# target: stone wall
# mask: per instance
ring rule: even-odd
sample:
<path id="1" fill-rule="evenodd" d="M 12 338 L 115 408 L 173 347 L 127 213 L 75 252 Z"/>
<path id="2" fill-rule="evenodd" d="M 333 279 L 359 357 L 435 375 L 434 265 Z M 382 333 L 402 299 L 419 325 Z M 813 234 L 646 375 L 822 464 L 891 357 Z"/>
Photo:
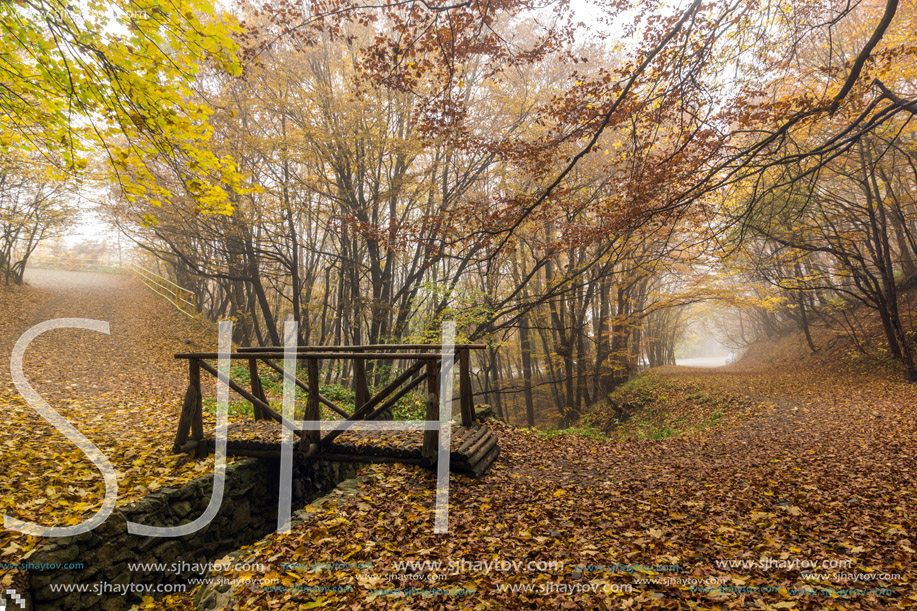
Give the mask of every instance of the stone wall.
<path id="1" fill-rule="evenodd" d="M 22 560 L 33 563 L 82 563 L 82 570 L 31 571 L 29 592 L 35 610 L 124 610 L 145 596 L 158 597 L 167 593 L 172 586 L 202 576 L 192 565 L 216 561 L 228 552 L 255 541 L 276 530 L 279 483 L 279 459 L 249 459 L 228 465 L 223 500 L 219 513 L 208 526 L 191 535 L 177 538 L 148 537 L 127 534 L 127 521 L 154 526 L 174 526 L 190 522 L 203 513 L 209 502 L 213 483 L 212 475 L 195 480 L 178 489 L 163 489 L 129 506 L 116 508 L 105 523 L 91 532 L 74 537 L 50 539 Z M 356 464 L 321 461 L 294 462 L 292 505 L 294 511 L 334 488 L 339 482 L 355 475 Z M 164 570 L 130 570 L 128 562 L 173 564 Z M 51 584 L 85 584 L 84 592 L 54 592 Z"/>

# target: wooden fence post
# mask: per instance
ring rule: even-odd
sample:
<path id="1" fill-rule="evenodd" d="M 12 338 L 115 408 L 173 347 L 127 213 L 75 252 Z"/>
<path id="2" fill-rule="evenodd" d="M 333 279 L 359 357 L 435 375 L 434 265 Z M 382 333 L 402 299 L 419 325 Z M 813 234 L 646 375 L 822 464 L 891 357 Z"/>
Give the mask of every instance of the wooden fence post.
<path id="1" fill-rule="evenodd" d="M 426 369 L 427 389 L 426 422 L 439 421 L 440 416 L 439 411 L 439 362 L 435 360 L 428 361 Z M 431 465 L 436 462 L 439 439 L 439 431 L 435 430 L 426 430 L 424 433 L 422 451 L 422 458 Z"/>
<path id="2" fill-rule="evenodd" d="M 199 440 L 203 438 L 202 407 L 201 375 L 200 368 L 200 362 L 196 359 L 191 359 L 189 366 L 189 372 L 190 384 L 194 389 L 194 396 L 192 414 L 192 439 Z"/>
<path id="3" fill-rule="evenodd" d="M 190 386 L 194 388 L 194 393 L 192 409 L 191 430 L 191 434 L 192 440 L 198 441 L 197 457 L 202 458 L 205 454 L 205 446 L 203 430 L 202 413 L 202 396 L 201 385 L 200 362 L 196 359 L 191 359 L 189 366 L 189 370 Z"/>
<path id="4" fill-rule="evenodd" d="M 202 416 L 198 415 L 202 406 L 200 383 L 200 368 L 197 359 L 189 359 L 189 384 L 185 394 L 177 432 L 172 451 L 179 452 L 181 447 L 188 439 L 190 429 L 194 426 L 195 441 L 203 437 L 202 428 Z"/>
<path id="5" fill-rule="evenodd" d="M 470 374 L 470 350 L 467 348 L 462 348 L 459 352 L 460 401 L 461 421 L 463 427 L 472 427 L 474 420 L 474 411 L 472 382 Z"/>
<path id="6" fill-rule="evenodd" d="M 266 404 L 269 403 L 266 396 L 258 371 L 257 359 L 249 359 L 249 369 L 251 384 L 252 394 Z M 253 407 L 254 420 L 258 420 L 266 418 L 260 405 L 252 403 Z"/>
<path id="7" fill-rule="evenodd" d="M 365 360 L 358 358 L 353 358 L 353 376 L 355 396 L 354 407 L 355 412 L 365 404 L 369 398 L 369 393 L 366 375 Z"/>
<path id="8" fill-rule="evenodd" d="M 304 420 L 320 420 L 319 397 L 319 362 L 317 358 L 307 358 L 308 382 L 309 392 Z M 300 444 L 303 451 L 308 450 L 308 443 L 318 443 L 321 438 L 321 430 L 307 430 L 307 434 L 302 436 Z"/>

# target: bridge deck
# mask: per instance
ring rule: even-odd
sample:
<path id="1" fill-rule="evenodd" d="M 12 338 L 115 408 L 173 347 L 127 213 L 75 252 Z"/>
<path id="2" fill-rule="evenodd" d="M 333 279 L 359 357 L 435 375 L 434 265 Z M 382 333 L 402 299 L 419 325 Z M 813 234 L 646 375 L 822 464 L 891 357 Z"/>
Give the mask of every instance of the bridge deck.
<path id="1" fill-rule="evenodd" d="M 318 459 L 368 463 L 393 462 L 431 466 L 422 456 L 422 438 L 414 431 L 349 431 L 342 434 L 326 447 L 322 447 L 314 457 Z M 478 477 L 483 474 L 496 459 L 499 453 L 497 438 L 485 425 L 475 423 L 470 427 L 453 425 L 451 436 L 450 471 Z M 281 425 L 273 420 L 248 420 L 229 424 L 228 429 L 227 454 L 234 456 L 279 457 L 281 452 Z M 203 451 L 209 453 L 214 452 L 215 438 L 209 436 L 202 439 Z"/>

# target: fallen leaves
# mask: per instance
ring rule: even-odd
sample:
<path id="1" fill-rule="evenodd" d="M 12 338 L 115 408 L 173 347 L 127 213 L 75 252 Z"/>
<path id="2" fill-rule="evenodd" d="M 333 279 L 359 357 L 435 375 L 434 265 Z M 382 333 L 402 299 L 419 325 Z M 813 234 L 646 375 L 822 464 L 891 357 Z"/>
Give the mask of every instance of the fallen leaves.
<path id="1" fill-rule="evenodd" d="M 86 317 L 110 321 L 111 335 L 75 330 L 54 330 L 35 339 L 25 355 L 24 370 L 30 384 L 59 412 L 100 448 L 112 463 L 118 478 L 120 506 L 135 501 L 162 487 L 174 487 L 212 471 L 213 459 L 198 461 L 170 453 L 187 374 L 172 355 L 188 348 L 188 341 L 205 345 L 216 343 L 216 336 L 206 323 L 184 319 L 169 304 L 129 278 L 121 275 L 34 270 L 29 274 L 34 286 L 0 290 L 1 317 L 0 360 L 7 363 L 12 346 L 22 333 L 37 322 L 62 317 Z M 79 524 L 98 510 L 105 495 L 102 475 L 77 447 L 48 423 L 16 393 L 6 367 L 0 379 L 0 425 L 7 434 L 0 442 L 0 513 L 47 526 Z M 39 541 L 3 528 L 0 532 L 3 563 L 14 563 Z"/>
<path id="2" fill-rule="evenodd" d="M 434 477 L 419 469 L 396 465 L 370 466 L 361 473 L 363 494 L 281 536 L 274 535 L 252 547 L 248 559 L 276 558 L 275 562 L 319 562 L 344 558 L 373 564 L 372 574 L 389 576 L 382 586 L 359 571 L 297 573 L 295 584 L 310 587 L 349 586 L 353 591 L 322 594 L 328 608 L 365 609 L 678 609 L 888 609 L 914 606 L 912 539 L 914 520 L 917 393 L 913 387 L 884 379 L 827 378 L 825 372 L 669 372 L 664 373 L 673 383 L 704 388 L 707 395 L 742 396 L 749 407 L 726 426 L 712 426 L 667 440 L 600 441 L 572 435 L 545 439 L 521 429 L 493 423 L 500 439 L 501 458 L 481 482 L 452 476 L 449 535 L 432 535 Z M 423 595 L 371 596 L 370 589 L 400 587 L 393 575 L 410 574 L 397 563 L 500 559 L 564 563 L 562 570 L 439 574 L 436 587 L 474 589 L 472 596 Z M 233 606 L 239 609 L 294 609 L 312 597 L 243 586 Z M 899 575 L 894 579 L 856 582 L 827 570 L 827 579 L 805 578 L 792 559 L 850 562 L 850 573 Z M 550 586 L 595 583 L 632 589 L 607 593 L 552 591 Z M 729 567 L 728 562 L 768 559 L 784 559 L 769 566 Z M 612 568 L 591 575 L 575 568 L 588 565 Z M 692 589 L 691 583 L 717 583 L 707 590 Z M 428 570 L 417 587 L 431 587 Z M 851 429 L 847 424 L 858 417 L 863 423 Z M 674 565 L 677 573 L 652 568 Z"/>
<path id="3" fill-rule="evenodd" d="M 914 589 L 917 480 L 917 388 L 880 376 L 853 375 L 840 369 L 765 369 L 741 371 L 662 371 L 663 383 L 683 389 L 694 422 L 709 422 L 710 410 L 723 409 L 722 418 L 667 439 L 596 440 L 576 435 L 548 437 L 497 423 L 491 424 L 500 439 L 501 457 L 483 480 L 451 477 L 449 535 L 433 535 L 434 475 L 421 469 L 399 465 L 374 465 L 361 470 L 359 492 L 303 508 L 303 521 L 287 535 L 274 535 L 240 551 L 240 560 L 268 563 L 267 574 L 222 572 L 222 577 L 239 579 L 231 606 L 238 609 L 300 609 L 312 604 L 335 609 L 744 609 L 901 609 L 917 605 Z M 121 503 L 210 471 L 213 463 L 171 455 L 170 449 L 185 373 L 170 359 L 184 333 L 181 326 L 142 329 L 125 319 L 134 307 L 155 308 L 155 301 L 132 307 L 122 302 L 112 313 L 112 338 L 57 339 L 43 346 L 37 341 L 27 366 L 50 401 L 109 455 L 118 471 Z M 46 522 L 82 519 L 97 508 L 104 492 L 100 476 L 82 454 L 7 390 L 0 394 L 3 424 L 19 436 L 0 439 L 4 478 L 3 512 Z M 837 576 L 840 570 L 809 579 L 789 563 L 794 559 L 850 562 L 850 573 L 898 575 L 894 578 L 859 581 Z M 461 562 L 520 561 L 532 571 L 409 570 L 400 564 Z M 0 560 L 14 563 L 36 540 L 4 532 L 0 540 Z M 281 564 L 342 562 L 362 562 L 372 569 L 288 570 Z M 188 609 L 191 595 L 145 601 L 150 609 Z M 392 589 L 409 587 L 463 590 L 463 595 L 391 593 Z M 138 352 L 119 339 L 117 322 L 125 325 L 124 335 L 153 343 Z M 59 302 L 45 312 L 48 316 L 77 314 Z M 93 356 L 75 364 L 60 355 L 82 353 Z M 264 589 L 258 580 L 272 580 L 289 590 Z M 76 390 L 91 381 L 99 390 L 89 395 Z M 765 568 L 754 564 L 764 559 L 787 561 Z M 84 295 L 87 314 L 100 305 Z M 861 589 L 862 593 L 844 595 L 844 588 Z"/>

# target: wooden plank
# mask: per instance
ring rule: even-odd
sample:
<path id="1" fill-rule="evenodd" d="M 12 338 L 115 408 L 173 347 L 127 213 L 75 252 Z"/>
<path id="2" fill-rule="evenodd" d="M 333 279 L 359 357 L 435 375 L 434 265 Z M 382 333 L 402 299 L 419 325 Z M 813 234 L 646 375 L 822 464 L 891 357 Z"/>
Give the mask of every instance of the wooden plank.
<path id="1" fill-rule="evenodd" d="M 480 461 L 497 442 L 497 437 L 494 435 L 489 435 L 481 440 L 471 451 L 467 453 L 467 462 L 473 465 Z"/>
<path id="2" fill-rule="evenodd" d="M 466 440 L 470 438 L 470 436 L 478 433 L 480 426 L 475 426 L 475 422 L 469 427 L 462 426 L 454 427 L 452 440 L 454 448 L 458 448 Z"/>
<path id="3" fill-rule="evenodd" d="M 322 460 L 342 462 L 379 463 L 399 463 L 415 465 L 419 465 L 423 464 L 423 459 L 419 457 L 403 457 L 381 456 L 358 455 L 327 453 L 318 454 L 318 458 Z"/>
<path id="4" fill-rule="evenodd" d="M 306 452 L 295 450 L 296 457 L 342 462 L 367 463 L 400 463 L 412 465 L 432 466 L 429 460 L 422 457 L 419 446 L 381 447 L 372 447 L 335 444 L 325 451 L 321 451 L 315 444 L 311 444 Z M 499 447 L 496 441 L 496 436 L 491 436 L 489 442 L 479 450 L 473 461 L 469 461 L 467 456 L 453 457 L 450 463 L 450 469 L 454 472 L 467 474 L 473 477 L 478 477 L 491 466 L 499 453 Z M 231 456 L 243 456 L 269 458 L 279 458 L 281 454 L 280 443 L 255 442 L 248 440 L 227 442 L 227 454 Z M 197 453 L 205 454 L 213 451 L 215 444 L 214 438 L 209 437 L 199 441 L 188 441 L 179 450 L 186 452 L 193 451 Z"/>
<path id="5" fill-rule="evenodd" d="M 297 359 L 346 359 L 359 358 L 381 360 L 437 360 L 441 359 L 441 354 L 436 352 L 430 353 L 421 352 L 401 353 L 339 352 L 314 352 L 310 353 L 297 353 Z M 263 351 L 256 352 L 232 352 L 227 357 L 233 360 L 246 360 L 250 358 L 283 358 L 283 350 Z M 211 360 L 219 358 L 219 354 L 214 352 L 199 353 L 178 353 L 173 356 L 177 359 L 207 359 Z"/>
<path id="6" fill-rule="evenodd" d="M 228 456 L 238 456 L 268 458 L 279 458 L 281 454 L 280 444 L 259 444 L 255 446 L 245 441 L 227 441 L 226 452 Z M 185 446 L 189 446 L 186 451 L 195 450 L 199 448 L 198 443 L 205 443 L 205 453 L 214 452 L 215 442 L 214 438 L 206 438 L 200 442 L 190 442 Z M 308 450 L 304 452 L 294 449 L 294 455 L 299 459 L 313 457 L 317 454 L 317 445 L 311 444 Z M 189 447 L 191 443 L 195 443 L 193 447 Z"/>
<path id="7" fill-rule="evenodd" d="M 427 392 L 426 421 L 439 421 L 439 388 L 438 363 L 432 362 L 427 364 L 426 370 Z M 422 450 L 421 454 L 423 459 L 427 460 L 429 464 L 433 464 L 437 459 L 439 431 L 435 430 L 424 430 Z"/>
<path id="8" fill-rule="evenodd" d="M 472 435 L 464 437 L 461 444 L 458 449 L 459 452 L 466 453 L 469 448 L 476 442 L 483 437 L 486 436 L 489 431 L 485 426 L 479 426 Z"/>
<path id="9" fill-rule="evenodd" d="M 420 448 L 415 442 L 409 440 L 405 440 L 398 448 L 400 455 L 405 457 L 417 455 L 419 458 Z"/>
<path id="10" fill-rule="evenodd" d="M 173 446 L 173 453 L 182 453 L 191 452 L 193 449 L 195 452 L 198 446 L 198 441 L 186 441 L 181 444 Z"/>
<path id="11" fill-rule="evenodd" d="M 468 348 L 459 349 L 460 406 L 462 426 L 469 427 L 473 424 L 474 418 L 473 393 L 470 372 L 470 352 Z"/>
<path id="12" fill-rule="evenodd" d="M 495 461 L 499 453 L 500 447 L 495 444 L 490 450 L 478 463 L 471 467 L 471 475 L 476 478 L 481 476 Z"/>
<path id="13" fill-rule="evenodd" d="M 345 345 L 323 346 L 297 346 L 297 352 L 339 352 L 343 351 L 360 352 L 374 350 L 404 350 L 427 349 L 441 351 L 443 347 L 439 344 L 373 344 L 369 345 Z M 241 347 L 236 350 L 240 352 L 282 351 L 286 348 L 282 346 L 263 346 L 261 347 Z M 473 349 L 477 350 L 486 348 L 487 344 L 470 343 L 472 344 L 454 344 L 455 349 Z"/>
<path id="14" fill-rule="evenodd" d="M 496 436 L 491 434 L 488 429 L 484 428 L 485 434 L 478 439 L 474 444 L 469 447 L 465 453 L 469 456 L 472 456 L 477 453 L 481 446 L 487 444 L 488 440 L 492 439 L 496 439 Z"/>

